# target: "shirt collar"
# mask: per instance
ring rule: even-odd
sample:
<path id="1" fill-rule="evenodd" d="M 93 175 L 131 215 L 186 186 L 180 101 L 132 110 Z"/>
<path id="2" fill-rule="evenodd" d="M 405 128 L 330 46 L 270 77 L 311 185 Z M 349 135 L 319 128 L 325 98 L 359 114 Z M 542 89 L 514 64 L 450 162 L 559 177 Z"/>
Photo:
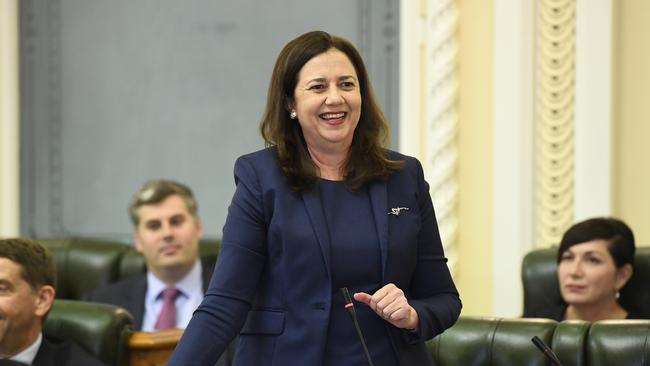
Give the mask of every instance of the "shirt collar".
<path id="1" fill-rule="evenodd" d="M 39 333 L 37 339 L 28 347 L 24 350 L 17 354 L 9 358 L 11 360 L 27 364 L 28 366 L 32 364 L 41 345 L 43 337 L 42 333 Z"/>
<path id="2" fill-rule="evenodd" d="M 201 283 L 202 275 L 201 277 L 202 269 L 201 261 L 198 258 L 188 273 L 178 282 L 173 286 L 181 291 L 181 296 L 187 297 L 191 292 L 193 287 L 192 285 L 196 283 Z M 148 290 L 153 296 L 154 300 L 161 296 L 161 292 L 169 286 L 162 281 L 149 270 L 147 273 Z"/>

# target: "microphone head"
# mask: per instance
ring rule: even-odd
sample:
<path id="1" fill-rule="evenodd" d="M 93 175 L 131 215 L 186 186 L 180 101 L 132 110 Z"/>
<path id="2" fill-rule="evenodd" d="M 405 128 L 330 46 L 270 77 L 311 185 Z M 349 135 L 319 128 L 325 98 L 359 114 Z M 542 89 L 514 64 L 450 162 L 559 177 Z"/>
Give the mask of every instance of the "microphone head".
<path id="1" fill-rule="evenodd" d="M 531 340 L 540 351 L 551 361 L 553 365 L 562 366 L 562 365 L 556 354 L 552 351 L 552 349 L 545 344 L 539 337 L 535 336 L 533 336 Z"/>
<path id="2" fill-rule="evenodd" d="M 543 352 L 547 349 L 547 347 L 539 337 L 535 336 L 533 336 L 531 340 L 535 345 L 538 348 Z"/>

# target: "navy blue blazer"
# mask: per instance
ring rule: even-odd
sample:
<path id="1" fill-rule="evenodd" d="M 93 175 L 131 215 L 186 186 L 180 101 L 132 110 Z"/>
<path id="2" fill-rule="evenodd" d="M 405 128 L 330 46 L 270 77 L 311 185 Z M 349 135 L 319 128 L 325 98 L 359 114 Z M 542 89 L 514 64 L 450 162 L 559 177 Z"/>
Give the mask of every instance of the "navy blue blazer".
<path id="1" fill-rule="evenodd" d="M 332 296 L 330 265 L 330 239 L 317 187 L 301 192 L 292 192 L 278 164 L 274 147 L 239 157 L 234 168 L 236 187 L 224 228 L 220 253 L 210 287 L 203 302 L 197 309 L 168 365 L 212 365 L 234 337 L 240 334 L 234 365 L 321 365 L 324 354 Z M 391 342 L 401 365 L 429 365 L 433 363 L 423 343 L 453 325 L 460 313 L 461 303 L 446 263 L 430 196 L 421 165 L 416 159 L 389 151 L 390 159 L 405 161 L 405 167 L 385 180 L 370 183 L 369 190 L 382 258 L 384 284 L 393 283 L 404 291 L 419 317 L 418 332 L 410 332 L 387 324 Z M 391 214 L 393 208 L 404 207 L 398 215 Z"/>

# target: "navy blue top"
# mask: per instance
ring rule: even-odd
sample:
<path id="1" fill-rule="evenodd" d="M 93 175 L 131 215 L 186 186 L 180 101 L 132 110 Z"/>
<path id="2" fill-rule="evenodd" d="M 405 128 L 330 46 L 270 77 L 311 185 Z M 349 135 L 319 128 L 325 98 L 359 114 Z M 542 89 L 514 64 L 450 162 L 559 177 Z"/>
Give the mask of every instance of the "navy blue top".
<path id="1" fill-rule="evenodd" d="M 332 322 L 332 295 L 339 290 L 332 287 L 332 241 L 319 189 L 293 190 L 278 161 L 277 148 L 271 147 L 238 158 L 234 170 L 236 189 L 229 207 L 215 271 L 203 302 L 198 308 L 169 361 L 168 366 L 196 366 L 213 365 L 238 333 L 240 337 L 232 366 L 249 366 L 322 365 L 328 342 L 330 323 L 343 325 L 343 318 Z M 410 332 L 384 323 L 383 335 L 379 323 L 361 320 L 367 338 L 389 334 L 389 343 L 401 365 L 433 365 L 432 356 L 424 342 L 451 326 L 458 318 L 462 304 L 447 267 L 429 191 L 421 165 L 417 159 L 386 150 L 387 159 L 404 161 L 404 166 L 389 176 L 367 183 L 367 189 L 372 215 L 368 214 L 367 203 L 348 217 L 347 222 L 365 214 L 375 224 L 364 228 L 351 224 L 337 227 L 338 236 L 354 236 L 357 230 L 377 237 L 376 247 L 356 258 L 355 266 L 362 262 L 377 262 L 368 258 L 379 249 L 382 264 L 380 270 L 382 283 L 392 283 L 403 291 L 418 315 L 418 332 Z M 339 205 L 352 206 L 338 199 L 337 206 L 329 212 L 348 212 Z M 370 343 L 374 351 L 387 349 Z M 337 345 L 329 353 L 337 352 L 343 348 Z M 338 331 L 341 326 L 332 326 L 332 331 Z M 355 364 L 344 361 L 338 366 Z"/>
<path id="2" fill-rule="evenodd" d="M 323 365 L 366 365 L 367 361 L 352 320 L 344 307 L 344 302 L 339 289 L 347 286 L 351 295 L 355 292 L 362 291 L 372 294 L 381 287 L 381 253 L 369 195 L 366 188 L 351 193 L 341 182 L 322 180 L 319 186 L 322 204 L 331 240 L 332 305 Z M 394 351 L 389 340 L 389 335 L 386 327 L 391 325 L 382 319 L 366 305 L 355 301 L 355 307 L 359 324 L 374 365 L 389 366 L 399 365 Z M 356 227 L 359 230 L 349 230 Z"/>

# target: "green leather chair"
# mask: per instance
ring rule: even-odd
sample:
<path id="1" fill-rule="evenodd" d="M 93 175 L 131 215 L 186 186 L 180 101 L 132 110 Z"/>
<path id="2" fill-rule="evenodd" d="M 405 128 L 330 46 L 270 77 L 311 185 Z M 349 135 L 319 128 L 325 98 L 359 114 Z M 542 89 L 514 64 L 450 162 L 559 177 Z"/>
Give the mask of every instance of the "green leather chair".
<path id="1" fill-rule="evenodd" d="M 61 338 L 72 340 L 98 359 L 111 366 L 128 366 L 128 338 L 133 331 L 133 319 L 130 314 L 121 308 L 111 305 L 87 303 L 78 301 L 56 299 L 46 320 L 44 328 L 44 333 Z"/>
<path id="2" fill-rule="evenodd" d="M 557 324 L 551 343 L 546 343 L 552 349 L 564 366 L 571 366 L 569 365 L 582 366 L 587 365 L 587 358 L 585 350 L 586 345 L 591 323 L 584 321 L 574 320 L 576 321 L 564 321 Z"/>
<path id="3" fill-rule="evenodd" d="M 629 320 L 603 321 L 592 323 L 584 321 L 569 321 L 557 322 L 547 319 L 534 319 L 522 318 L 514 319 L 467 317 L 461 316 L 456 324 L 434 339 L 426 342 L 433 359 L 438 366 L 491 366 L 546 365 L 550 364 L 541 351 L 532 344 L 531 338 L 536 335 L 546 344 L 551 347 L 563 366 L 610 366 L 647 365 L 650 360 L 650 320 Z"/>
<path id="4" fill-rule="evenodd" d="M 592 366 L 631 365 L 647 365 L 650 360 L 650 322 L 646 320 L 613 320 L 593 323 L 589 331 L 587 347 L 587 365 Z"/>
<path id="5" fill-rule="evenodd" d="M 546 309 L 556 307 L 563 304 L 557 277 L 557 247 L 532 250 L 523 259 L 521 272 L 524 296 L 524 317 L 535 317 Z M 640 315 L 641 319 L 650 319 L 650 261 L 650 247 L 638 247 L 636 251 L 633 275 L 628 283 L 620 292 L 620 301 L 622 305 Z"/>
<path id="6" fill-rule="evenodd" d="M 136 274 L 146 272 L 146 267 L 142 255 L 136 251 L 134 247 L 124 243 L 93 239 L 75 238 L 68 239 L 37 239 L 52 253 L 57 269 L 57 299 L 81 300 L 86 293 L 96 288 Z M 219 252 L 220 244 L 218 240 L 205 240 L 200 243 L 200 256 L 204 267 L 209 268 L 214 266 Z"/>
<path id="7" fill-rule="evenodd" d="M 116 281 L 119 277 L 119 267 L 122 256 L 132 248 L 122 243 L 88 239 L 39 239 L 38 241 L 52 253 L 57 270 L 57 298 L 81 300 L 85 293 L 99 286 Z"/>
<path id="8" fill-rule="evenodd" d="M 537 365 L 542 366 L 547 365 L 547 359 L 534 345 L 531 341 L 533 336 L 537 336 L 550 346 L 558 322 L 545 319 L 513 319 L 495 318 L 461 317 L 454 326 L 450 328 L 427 343 L 430 352 L 437 366 L 480 366 L 503 365 L 515 366 L 520 365 L 533 366 Z"/>

